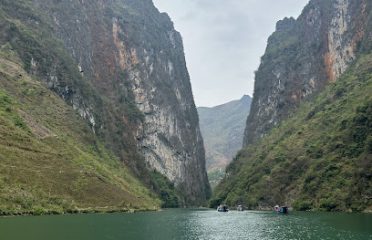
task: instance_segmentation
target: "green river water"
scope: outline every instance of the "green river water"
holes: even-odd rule
[[[293,240],[312,239],[316,240],[331,239],[372,240],[372,214],[320,213],[306,213],[292,212],[288,215],[280,215],[270,212],[259,212],[253,211],[220,213],[210,210],[190,210],[177,209],[158,212],[152,212],[129,214],[101,214],[24,217],[10,217],[0,218],[0,240],[132,240],[153,240],[192,240],[196,239],[211,240],[238,240],[242,239],[263,240]]]

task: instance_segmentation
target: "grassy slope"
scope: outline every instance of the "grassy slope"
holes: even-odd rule
[[[137,209],[151,209],[158,208],[160,203],[129,171],[122,163],[107,150],[103,146],[86,123],[60,98],[26,73],[23,68],[22,62],[9,46],[3,45],[0,51],[0,213],[38,213],[76,211],[82,208],[88,208],[103,211]]]
[[[118,105],[114,105],[109,101],[107,96],[102,96],[92,86],[89,79],[82,77],[77,67],[77,63],[68,54],[61,41],[52,36],[53,28],[47,23],[53,20],[47,18],[44,13],[37,10],[26,0],[13,1],[5,0],[0,9],[0,45],[9,45],[19,56],[16,62],[22,63],[24,70],[45,83],[50,80],[50,76],[57,76],[59,82],[53,88],[53,92],[58,93],[67,103],[71,104],[72,96],[69,91],[73,92],[83,100],[83,105],[92,107],[89,112],[94,116],[96,124],[95,131],[101,144],[111,151],[123,161],[140,181],[160,198],[162,207],[174,207],[179,205],[177,194],[174,186],[158,172],[148,171],[143,158],[137,151],[137,147],[132,134],[134,122],[142,120],[143,116],[135,106],[131,90],[121,91],[122,102]],[[122,125],[122,115],[123,111],[128,119]],[[36,66],[31,66],[32,59],[36,62]],[[45,99],[45,107],[48,108],[48,99]],[[65,127],[73,133],[74,128]],[[20,86],[13,86],[14,90]],[[17,100],[19,96],[12,97]],[[54,124],[53,119],[50,124]]]
[[[360,57],[356,64],[334,84],[328,87],[311,101],[303,103],[299,111],[292,116],[258,143],[240,152],[232,164],[228,167],[226,176],[222,183],[218,186],[210,203],[213,206],[223,201],[230,205],[242,203],[252,208],[267,208],[277,204],[288,204],[300,210],[317,209],[332,211],[342,210],[367,211],[372,211],[372,62],[372,55],[365,55]]]

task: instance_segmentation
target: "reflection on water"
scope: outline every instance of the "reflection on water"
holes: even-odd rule
[[[268,212],[230,212],[226,214],[212,214],[209,212],[199,212],[190,213],[191,217],[188,218],[187,233],[185,239],[213,239],[217,240],[230,239],[251,239],[274,240],[303,239],[372,239],[372,216],[368,215],[329,213],[293,213],[289,215],[280,215]]]
[[[197,211],[190,214],[191,215],[187,220],[187,226],[185,229],[187,230],[186,239],[214,239],[218,240],[231,239],[264,239],[273,229],[269,227],[262,214],[258,214],[251,212],[237,212],[231,211],[228,213],[218,213],[216,212],[212,214],[209,212]]]
[[[330,239],[372,240],[372,215],[363,214],[321,213],[292,213],[288,215],[280,215],[269,212],[256,212],[252,211],[220,213],[209,210],[180,210],[167,210],[160,212],[129,214],[108,214],[29,217],[0,218],[0,240],[13,240],[47,240],[51,239],[56,240],[62,239],[77,240],[128,240],[132,239],[139,240],[157,239],[162,240],[172,239],[179,240],[238,240],[242,239],[263,240],[297,240],[307,239],[311,240]]]

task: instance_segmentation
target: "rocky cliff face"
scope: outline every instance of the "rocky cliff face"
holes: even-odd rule
[[[336,81],[339,77],[356,58],[358,47],[366,33],[368,10],[366,0],[311,0],[297,20],[291,18],[287,18],[277,23],[276,31],[269,39],[266,51],[256,75],[255,89],[251,112],[248,118],[245,133],[244,145],[256,142],[270,130],[297,108],[300,102],[323,89],[327,83]]]
[[[198,123],[198,117],[194,103],[183,51],[181,35],[174,29],[173,24],[165,13],[159,13],[150,0],[139,0],[49,1],[33,0],[27,5],[34,14],[30,16],[15,16],[29,26],[37,28],[42,25],[49,30],[48,34],[61,43],[71,59],[72,68],[79,76],[63,79],[63,73],[59,69],[59,62],[54,59],[43,72],[39,67],[43,64],[40,57],[29,54],[25,57],[30,66],[29,71],[42,76],[46,84],[74,107],[81,116],[90,122],[92,130],[104,139],[108,146],[140,175],[143,167],[142,160],[148,169],[154,169],[166,176],[182,193],[185,203],[193,205],[200,204],[208,197],[210,191],[205,168],[204,149]],[[88,87],[82,89],[82,82]],[[10,7],[14,3],[6,2]]]
[[[245,143],[247,145],[227,168],[225,177],[215,189],[214,196],[210,202],[213,207],[223,202],[231,206],[241,204],[254,209],[270,209],[277,204],[291,206],[298,210],[347,211],[363,211],[370,212],[372,208],[371,176],[372,168],[372,94],[372,2],[360,0],[312,0],[306,7],[298,20],[286,19],[277,23],[277,31],[270,37],[267,49],[257,74],[254,99],[246,130]]]

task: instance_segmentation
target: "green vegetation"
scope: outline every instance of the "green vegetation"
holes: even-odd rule
[[[121,71],[102,77],[112,80],[112,89],[102,94],[100,86],[94,87],[92,83],[94,79],[90,76],[82,76],[78,68],[78,64],[70,55],[61,40],[56,38],[52,24],[54,20],[46,12],[41,12],[35,5],[26,0],[13,1],[9,0],[3,0],[0,10],[0,21],[1,33],[0,38],[2,69],[3,75],[0,75],[1,84],[8,93],[8,97],[13,99],[14,104],[19,105],[11,113],[7,112],[3,117],[12,118],[18,132],[22,129],[39,138],[37,142],[43,140],[40,149],[44,149],[44,145],[56,144],[58,147],[53,146],[53,158],[60,159],[88,159],[89,164],[113,164],[105,175],[112,175],[112,169],[120,169],[129,173],[115,173],[115,175],[133,176],[128,180],[128,186],[122,186],[133,198],[147,196],[145,201],[122,198],[122,202],[129,202],[131,206],[161,206],[158,198],[163,196],[166,191],[172,197],[174,189],[169,188],[169,183],[159,177],[153,177],[152,173],[147,170],[145,161],[137,152],[137,147],[133,134],[138,123],[143,120],[144,116],[136,107],[127,72]],[[54,103],[58,100],[61,105],[63,100],[67,104],[89,111],[95,122],[95,126],[79,116],[66,105],[61,109],[69,109],[72,119],[67,119],[59,114],[68,111],[55,108]],[[59,11],[78,9],[78,4],[71,2],[66,3],[62,2],[56,3],[44,3],[46,7],[51,7]],[[17,64],[14,77],[18,74],[19,81],[11,84],[5,71],[11,64]],[[86,206],[99,206],[84,200],[79,204],[75,200],[85,197],[69,193],[68,198],[75,201],[71,206],[81,207]],[[90,178],[77,178],[76,184],[70,184],[76,193],[89,182]],[[134,190],[137,185],[144,184],[147,188],[153,189],[153,193],[142,193],[143,189],[137,194]],[[17,154],[18,148],[8,155],[14,157],[14,161],[20,161],[24,154]],[[41,202],[49,193],[43,195],[44,190],[39,193],[34,202]],[[106,199],[96,204],[104,203],[115,191],[108,187]],[[55,176],[50,174],[43,175],[44,171],[37,174],[48,183],[48,176]],[[101,157],[105,152],[112,152],[111,156]],[[106,73],[108,69],[96,69],[96,71]],[[60,184],[70,182],[65,179],[60,179]],[[61,156],[66,152],[71,152],[71,156]],[[50,142],[50,139],[58,139],[58,143]],[[116,205],[119,200],[113,198],[112,202]],[[111,24],[112,18],[108,17],[107,24]],[[13,164],[15,172],[20,167]],[[31,158],[37,158],[37,150]],[[49,162],[49,168],[57,163]],[[104,195],[105,191],[95,193],[99,195]],[[134,178],[141,179],[142,184],[138,182]],[[9,136],[4,137],[4,141],[8,141]],[[72,15],[81,13],[71,11]],[[155,203],[148,205],[150,199]],[[93,129],[96,136],[91,135]],[[71,164],[71,170],[76,165]],[[0,158],[4,156],[0,151]],[[28,81],[24,79],[35,78]],[[129,180],[134,182],[129,185]],[[30,187],[25,182],[25,187]],[[94,196],[91,192],[90,199]],[[71,34],[77,34],[72,30]],[[56,127],[60,130],[52,130]],[[87,154],[81,157],[81,153]]]
[[[162,201],[162,203],[161,207],[164,208],[176,208],[181,206],[179,196],[182,195],[178,193],[175,188],[173,183],[170,182],[166,177],[154,170],[151,174],[151,176],[154,182],[153,184],[153,188],[154,192],[158,193]]]
[[[221,169],[216,169],[210,170],[206,173],[208,173],[208,177],[210,184],[212,188],[212,189],[216,187],[220,181],[224,178],[225,174],[225,172],[224,168],[219,168]]]
[[[226,177],[216,189],[210,205],[214,207],[221,202],[225,202],[230,205],[243,204],[250,208],[269,208],[277,204],[288,204],[298,210],[353,211],[372,211],[372,205],[372,81],[372,54],[360,56],[355,64],[335,83],[330,85],[322,92],[309,101],[303,103],[295,114],[274,129],[258,143],[241,151],[227,170]]]
[[[44,214],[69,212],[110,211],[153,210],[160,207],[161,201],[140,182],[122,162],[105,147],[93,132],[90,126],[82,120],[80,116],[57,95],[43,86],[39,81],[28,74],[23,68],[22,62],[14,51],[7,45],[3,45],[0,50],[0,214]]]

